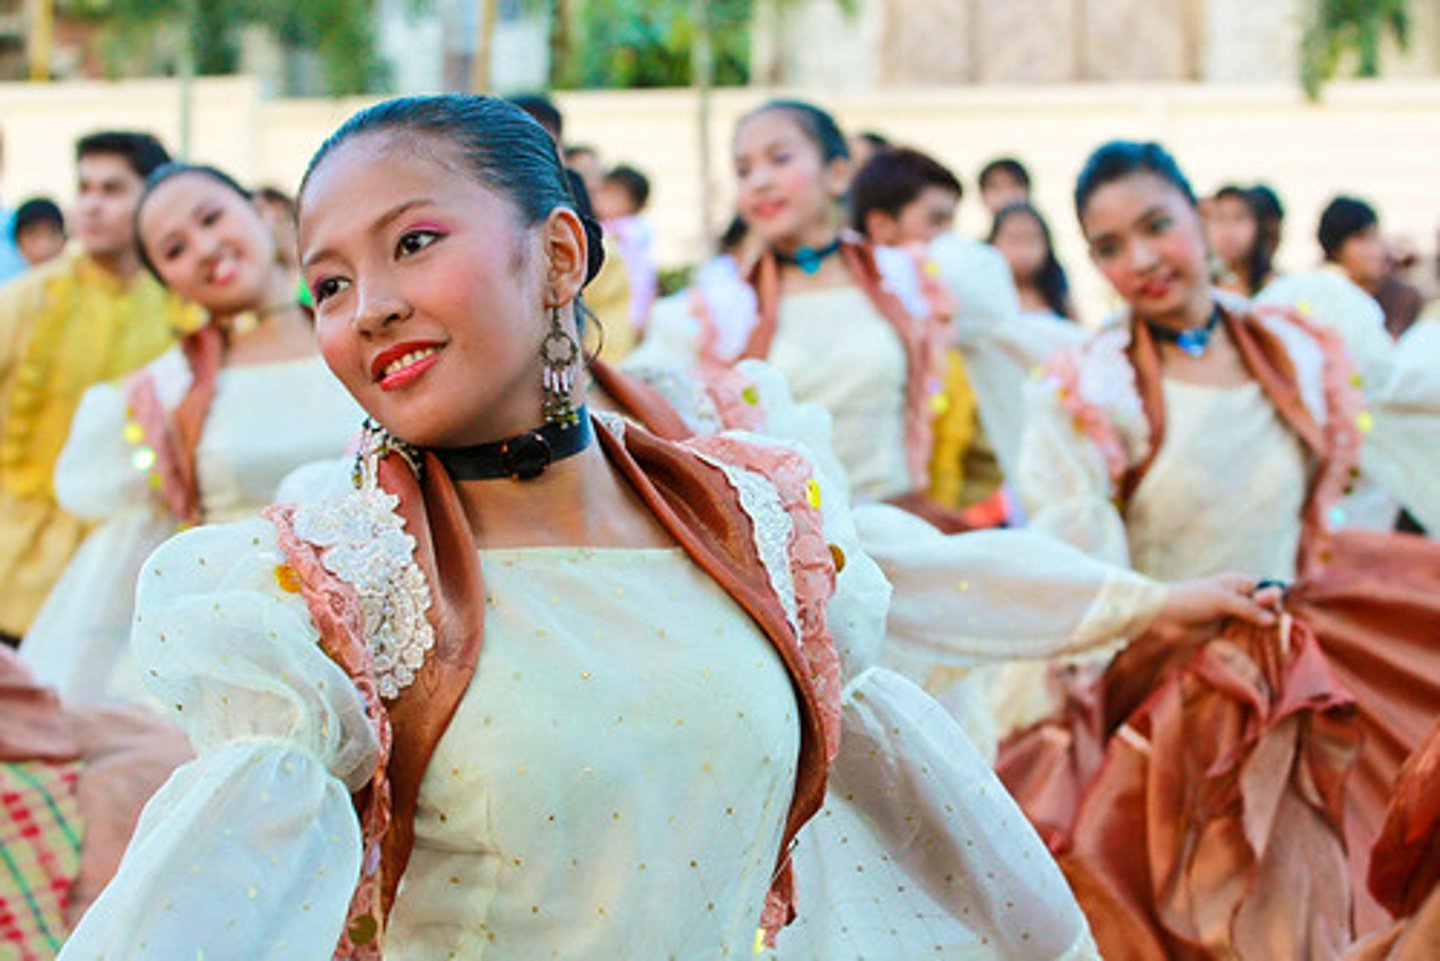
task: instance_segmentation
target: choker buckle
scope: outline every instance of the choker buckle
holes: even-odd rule
[[[533,431],[508,440],[501,445],[500,454],[501,465],[509,476],[518,480],[529,480],[542,474],[553,461],[553,449],[544,436],[538,431]]]

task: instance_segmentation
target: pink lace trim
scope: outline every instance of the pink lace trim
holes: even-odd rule
[[[696,371],[725,429],[763,432],[766,418],[758,388],[744,373],[733,367],[706,365]]]
[[[1322,541],[1332,532],[1331,515],[1335,507],[1348,491],[1358,464],[1365,431],[1362,423],[1368,416],[1368,403],[1359,384],[1359,375],[1343,338],[1336,331],[1312,322],[1297,311],[1281,305],[1268,305],[1255,310],[1258,316],[1277,316],[1297,326],[1316,341],[1323,356],[1322,385],[1326,417],[1322,427],[1329,449],[1319,474],[1315,479],[1312,497],[1312,521],[1318,528],[1308,533],[1305,562],[1313,561]]]
[[[842,689],[840,663],[825,617],[826,606],[835,589],[836,573],[835,562],[824,534],[823,517],[818,507],[818,487],[812,480],[810,463],[798,453],[783,446],[754,444],[724,435],[713,435],[690,442],[695,449],[725,462],[763,475],[776,488],[781,504],[793,524],[787,549],[800,631],[796,649],[807,669],[819,704],[821,724],[825,732],[827,762],[838,752]]]
[[[819,490],[807,460],[796,452],[782,446],[758,445],[722,435],[713,435],[690,442],[695,449],[729,463],[761,474],[773,484],[792,525],[787,551],[795,596],[799,635],[795,639],[800,659],[808,672],[825,740],[825,757],[827,764],[839,752],[842,682],[840,660],[826,622],[826,608],[835,588],[837,572],[835,558],[824,535],[823,516],[819,508]],[[794,917],[795,888],[793,874],[787,858],[768,892],[760,923],[767,946],[773,947],[777,933]]]
[[[1044,366],[1044,378],[1054,386],[1056,396],[1062,408],[1071,418],[1076,431],[1091,438],[1102,453],[1111,480],[1116,483],[1123,477],[1129,465],[1127,447],[1120,432],[1104,409],[1086,396],[1081,386],[1081,357],[1078,351],[1064,350],[1053,355]],[[1133,368],[1129,374],[1132,391],[1134,389]]]
[[[296,535],[293,524],[294,506],[282,505],[266,508],[261,514],[276,527],[278,543],[297,577],[295,582],[308,607],[326,653],[344,669],[364,701],[366,713],[379,744],[379,758],[360,817],[364,849],[361,875],[350,903],[344,931],[334,957],[348,961],[379,961],[383,956],[383,919],[380,901],[380,843],[390,824],[391,808],[388,763],[392,747],[391,722],[376,687],[371,652],[364,638],[361,602],[352,587],[326,569],[315,546]]]
[[[143,368],[126,379],[124,386],[127,404],[134,420],[141,428],[142,442],[155,456],[152,476],[159,479],[157,494],[168,511],[182,523],[195,525],[200,519],[190,500],[182,469],[175,452],[176,439],[171,428],[169,414],[159,398],[153,373]]]

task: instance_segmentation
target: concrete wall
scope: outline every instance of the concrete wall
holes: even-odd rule
[[[1313,233],[1319,210],[1336,191],[1354,192],[1376,203],[1388,233],[1408,235],[1432,263],[1440,214],[1440,81],[1333,84],[1321,105],[1309,104],[1290,86],[1125,85],[917,88],[834,94],[824,99],[846,126],[875,129],[926,149],[954,168],[972,190],[962,213],[961,231],[977,235],[987,228],[972,182],[982,162],[1003,152],[1023,157],[1037,178],[1037,201],[1048,211],[1084,305],[1097,314],[1106,302],[1101,283],[1085,260],[1068,199],[1074,178],[1088,151],[1105,139],[1122,136],[1161,139],[1175,151],[1200,192],[1209,192],[1225,182],[1266,180],[1278,189],[1290,213],[1281,263],[1293,268],[1311,265],[1317,256]],[[0,196],[10,207],[30,194],[47,193],[64,203],[73,197],[73,142],[78,135],[101,126],[132,126],[153,130],[169,144],[178,144],[180,95],[169,80],[120,84],[0,85],[0,126],[7,144]],[[631,162],[650,173],[654,185],[651,214],[659,238],[663,263],[680,263],[699,255],[701,244],[697,106],[690,91],[561,93],[570,139],[595,145],[608,163]],[[195,84],[194,157],[228,168],[244,181],[294,188],[312,151],[361,101],[264,101],[254,80],[206,79]],[[718,92],[712,124],[713,225],[722,223],[733,194],[728,145],[737,117],[768,95],[764,90]]]

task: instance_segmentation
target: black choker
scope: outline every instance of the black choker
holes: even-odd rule
[[[776,251],[775,255],[778,262],[795,266],[808,275],[814,275],[818,272],[825,259],[839,251],[842,241],[837,237],[821,248],[802,246],[792,256]]]
[[[1197,358],[1205,353],[1221,318],[1221,311],[1216,307],[1205,326],[1178,331],[1161,325],[1146,322],[1152,334],[1156,339],[1173,343],[1188,355]]]
[[[506,478],[529,480],[540,475],[553,463],[582,452],[592,441],[593,433],[587,408],[583,404],[576,412],[579,420],[573,424],[549,423],[540,428],[502,440],[463,448],[431,449],[451,478],[457,480],[480,480]]]

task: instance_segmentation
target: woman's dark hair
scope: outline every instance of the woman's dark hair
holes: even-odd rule
[[[865,234],[866,220],[872,211],[882,212],[897,219],[902,210],[917,199],[927,188],[936,187],[955,193],[957,199],[963,196],[962,185],[952,172],[931,157],[919,151],[901,147],[876,153],[857,173],[850,187],[849,202],[852,228]]]
[[[812,104],[803,101],[788,99],[772,99],[746,114],[737,125],[737,129],[751,119],[766,113],[778,111],[786,113],[792,117],[805,135],[820,149],[823,162],[827,164],[836,159],[849,159],[850,153],[847,141],[833,117],[826,111]]]
[[[1012,157],[1002,157],[986,163],[978,175],[978,183],[982,192],[995,174],[1007,174],[1023,186],[1028,191],[1031,187],[1031,178],[1029,172],[1020,161]]]
[[[227,173],[213,166],[171,161],[155,168],[148,176],[136,205],[134,216],[134,229],[139,256],[142,264],[159,282],[164,282],[155,266],[151,261],[142,239],[139,226],[142,212],[149,199],[162,184],[178,176],[188,174],[199,174],[221,184],[230,189],[246,201],[250,201],[252,194]]]
[[[583,224],[587,249],[587,283],[597,275],[604,261],[601,227],[587,208],[577,200],[555,144],[545,129],[520,107],[497,98],[448,94],[391,99],[354,114],[322,144],[310,161],[299,190],[301,208],[307,182],[329,155],[351,138],[366,133],[393,132],[424,136],[453,145],[464,168],[475,180],[507,197],[520,212],[524,226],[532,227],[541,222],[559,206],[574,211]]]
[[[1251,188],[1243,188],[1233,184],[1224,186],[1214,194],[1214,200],[1228,199],[1238,201],[1245,205],[1256,225],[1255,236],[1244,258],[1248,278],[1247,293],[1253,296],[1267,284],[1274,271],[1273,259],[1278,248],[1283,217],[1283,207],[1274,191],[1263,185]]]
[[[1039,226],[1045,245],[1045,259],[1035,285],[1043,299],[1052,312],[1062,317],[1073,318],[1073,307],[1067,275],[1056,255],[1051,233],[1045,218],[1037,209],[1027,202],[1016,202],[1003,208],[996,214],[988,240],[993,245],[1004,223],[1015,216],[1028,216]]]
[[[1151,174],[1175,186],[1193,206],[1197,203],[1195,193],[1173,157],[1158,143],[1117,140],[1106,143],[1094,151],[1087,160],[1078,178],[1075,190],[1075,202],[1077,217],[1083,217],[1084,211],[1092,196],[1100,187],[1137,174]]]
[[[1378,217],[1374,209],[1364,201],[1348,196],[1339,196],[1330,202],[1321,215],[1317,237],[1327,260],[1335,260],[1347,240],[1378,224]]]

